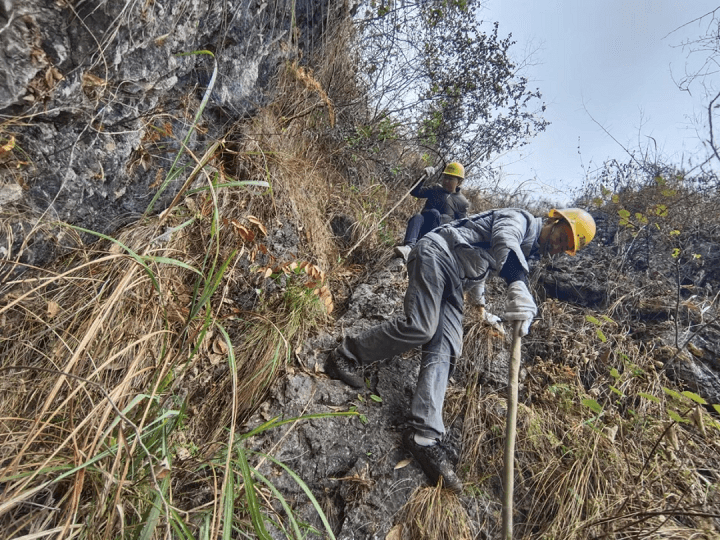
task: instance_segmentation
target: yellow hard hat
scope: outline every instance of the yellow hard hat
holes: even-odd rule
[[[451,162],[444,168],[443,174],[445,174],[457,177],[461,179],[465,179],[465,171],[463,165],[457,162]]]
[[[586,245],[594,238],[596,231],[596,225],[594,220],[588,212],[582,209],[576,208],[566,208],[564,209],[551,209],[549,213],[549,217],[559,219],[563,219],[570,225],[572,232],[573,245],[572,249],[566,251],[567,254],[575,256],[577,250],[581,249]]]

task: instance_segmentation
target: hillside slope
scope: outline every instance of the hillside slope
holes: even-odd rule
[[[14,237],[17,224],[29,219],[19,204],[4,216],[5,262],[0,302],[0,528],[6,538],[387,538],[392,539],[495,538],[499,530],[509,337],[484,324],[471,308],[464,318],[464,351],[452,376],[445,412],[454,462],[465,487],[460,497],[431,485],[399,444],[420,361],[417,350],[375,366],[367,391],[357,392],[324,375],[325,356],[342,336],[400,313],[407,279],[402,261],[391,254],[408,218],[420,205],[407,195],[427,164],[427,156],[383,132],[374,132],[352,61],[353,28],[342,5],[314,70],[295,61],[282,62],[267,80],[271,97],[250,116],[214,123],[223,112],[210,106],[207,120],[182,122],[205,130],[157,208],[141,215],[160,188],[151,169],[142,172],[141,209],[122,227],[112,227],[116,207],[93,232],[65,216],[41,223],[44,239],[61,239],[57,259],[22,259],[34,245]],[[534,261],[530,286],[541,309],[523,345],[516,467],[516,534],[518,538],[717,538],[720,525],[719,464],[720,349],[717,194],[698,191],[682,178],[649,175],[637,186],[578,200],[594,214],[599,227],[596,239],[576,257]],[[474,211],[510,204],[500,193],[467,190]],[[494,277],[489,284],[490,311],[502,313],[505,285]],[[16,147],[0,163],[4,176],[13,174],[22,155]],[[21,143],[32,123],[12,135]],[[180,146],[180,138],[166,129],[162,134]]]

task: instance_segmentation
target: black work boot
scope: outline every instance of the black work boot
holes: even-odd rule
[[[415,432],[407,429],[403,435],[403,443],[405,447],[413,456],[418,462],[423,470],[430,479],[436,485],[440,477],[444,478],[442,486],[456,493],[460,493],[463,487],[462,483],[454,471],[451,463],[444,449],[439,441],[432,445],[428,446],[422,446],[415,442],[414,437]]]
[[[340,380],[348,385],[358,389],[365,387],[364,375],[362,366],[356,361],[345,356],[336,349],[331,352],[326,361],[324,369],[326,374],[331,378]]]

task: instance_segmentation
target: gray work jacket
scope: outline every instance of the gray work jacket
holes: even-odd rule
[[[537,242],[543,223],[543,218],[535,217],[526,210],[514,208],[492,210],[473,215],[441,226],[428,233],[425,237],[439,244],[455,261],[461,278],[467,286],[485,280],[490,272],[500,272],[510,252],[514,251],[525,271],[529,272],[527,260],[533,250],[538,248]]]

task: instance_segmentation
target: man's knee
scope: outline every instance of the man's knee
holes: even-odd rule
[[[422,325],[414,325],[412,328],[412,332],[415,337],[415,341],[419,343],[424,344],[430,342],[433,338],[435,334],[435,329]]]

